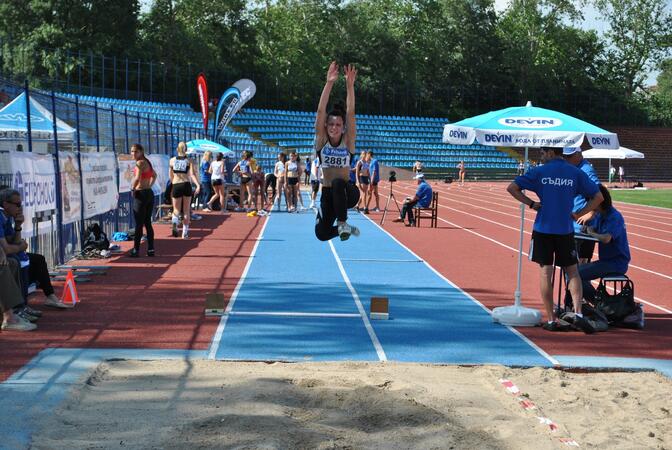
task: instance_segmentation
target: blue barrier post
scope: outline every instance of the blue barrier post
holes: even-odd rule
[[[142,139],[140,121],[140,114],[141,113],[137,112],[137,123],[138,139],[138,143],[142,143]]]
[[[98,108],[97,101],[94,101],[94,108],[95,128],[96,144],[97,152],[100,152],[100,144],[99,133],[98,112]]]
[[[85,202],[84,204],[83,177],[83,172],[81,160],[81,136],[80,132],[81,126],[80,121],[79,98],[78,95],[75,99],[76,116],[77,132],[76,130],[77,140],[77,158],[79,173],[80,202],[80,236],[83,238],[85,230],[84,223],[85,218],[84,214]]]
[[[26,102],[26,108],[27,128],[28,150],[30,152],[32,152],[32,129],[31,118],[30,97],[29,84],[27,80],[26,80],[24,85],[24,89]]]
[[[115,174],[117,193],[117,199],[119,199],[119,187],[120,185],[118,159],[116,150],[115,133],[114,107],[111,106],[110,111],[111,132],[112,140],[112,148],[115,158]],[[117,206],[114,213],[115,231],[119,231],[119,207]],[[119,200],[117,200],[117,201],[119,205]]]
[[[152,149],[151,144],[151,122],[149,114],[148,114],[146,118],[147,120],[147,127],[148,147],[148,151],[150,154]]]
[[[128,110],[126,107],[124,111],[125,132],[125,152],[128,152],[130,148],[129,136],[128,117]]]
[[[64,262],[64,250],[65,246],[63,240],[63,235],[62,230],[63,226],[62,213],[62,191],[61,193],[62,183],[60,169],[58,139],[57,132],[58,130],[57,125],[56,102],[54,90],[51,93],[53,127],[54,155],[55,156],[54,160],[56,176],[56,188],[56,204],[57,216],[56,214],[57,224],[58,256],[58,263],[61,264]]]

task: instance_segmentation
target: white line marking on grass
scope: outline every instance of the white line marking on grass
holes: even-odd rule
[[[349,313],[320,313],[298,312],[266,312],[244,311],[233,311],[224,314],[246,316],[267,316],[290,317],[308,317],[331,318],[359,318],[361,314]]]
[[[269,222],[270,218],[266,218],[259,235],[256,241],[247,263],[241,276],[232,294],[224,314],[221,319],[212,341],[208,352],[207,359],[214,360],[218,351],[226,324],[240,290],[244,282],[259,245],[262,240],[265,229]]]
[[[332,241],[328,241],[330,247],[343,278],[355,302],[360,315],[377,353],[380,361],[387,361],[387,358],[383,348],[373,329],[364,309],[360,299],[349,278],[337,253]]]
[[[453,287],[479,306],[491,316],[491,310],[489,309],[479,301],[447,278],[426,261],[423,260],[424,264],[439,277],[451,286]],[[521,333],[517,330],[507,325],[500,324],[506,327],[541,355],[554,365],[560,365],[559,361],[558,361]],[[386,234],[399,245],[411,254],[419,259],[422,259],[410,249],[377,223],[368,217],[365,217]],[[512,250],[519,251],[514,249],[470,230],[464,229],[467,231],[494,242]],[[454,226],[461,227],[439,218],[439,219]]]

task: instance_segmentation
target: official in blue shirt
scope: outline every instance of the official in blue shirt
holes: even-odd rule
[[[418,186],[414,197],[406,199],[402,208],[400,218],[394,220],[394,222],[403,222],[408,215],[409,223],[405,226],[415,226],[415,219],[413,215],[413,207],[417,205],[423,208],[429,207],[432,199],[432,194],[433,194],[431,186],[426,182],[423,173],[418,173],[413,178],[417,180]]]
[[[593,167],[588,161],[583,158],[580,147],[565,147],[563,150],[563,156],[566,161],[585,173],[596,185],[601,184]],[[588,262],[592,257],[595,245],[595,241],[585,240],[577,240],[576,245],[579,261],[582,264]],[[574,223],[574,232],[576,233],[580,231],[582,227],[592,220],[596,211],[592,211],[580,217]],[[579,211],[586,205],[587,200],[584,196],[579,194],[574,199],[573,213]]]
[[[597,261],[579,265],[579,273],[583,286],[583,297],[591,302],[595,295],[595,288],[591,285],[591,280],[597,279],[609,274],[626,274],[631,259],[626,229],[622,214],[613,207],[610,193],[606,187],[600,184],[600,190],[604,199],[597,209],[597,213],[590,226],[585,227],[585,232],[599,240],[598,249],[599,257]]]
[[[569,288],[572,298],[583,299],[581,280],[578,273],[574,236],[573,221],[596,208],[602,202],[603,198],[597,185],[592,182],[585,173],[565,161],[562,156],[563,148],[541,147],[541,158],[543,165],[532,168],[526,173],[517,177],[506,189],[513,197],[537,212],[533,229],[530,254],[530,259],[538,263],[541,269],[541,295],[547,315],[547,323],[543,325],[545,329],[553,330],[557,328],[553,313],[553,290],[551,280],[555,265],[563,267],[567,275]],[[573,213],[574,197],[580,194],[590,199],[583,209]],[[534,201],[522,191],[528,190],[536,193],[540,201]],[[574,302],[575,313],[581,314],[581,302]]]

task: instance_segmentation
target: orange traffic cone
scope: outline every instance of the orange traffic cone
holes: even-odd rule
[[[62,302],[73,306],[79,301],[76,286],[75,279],[72,270],[69,270],[67,274],[62,298]]]

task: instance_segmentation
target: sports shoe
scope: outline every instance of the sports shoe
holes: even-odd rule
[[[380,209],[377,207],[376,207],[372,209],[372,212],[380,212]]]
[[[38,327],[34,324],[21,318],[18,318],[18,320],[14,322],[9,322],[3,321],[1,328],[4,331],[31,331],[36,329]]]
[[[595,332],[595,328],[591,325],[589,321],[582,317],[574,314],[572,323],[574,328],[582,331],[587,334],[591,334]]]
[[[74,305],[72,304],[68,304],[64,303],[54,294],[50,294],[46,299],[44,305],[47,306],[56,308],[61,309],[70,309],[74,307]]]
[[[43,314],[42,311],[38,310],[35,309],[28,306],[25,306],[24,309],[27,313],[38,318],[41,318]]]
[[[356,237],[359,237],[360,233],[360,232],[359,228],[353,225],[350,225],[351,230],[351,234]]]
[[[210,212],[213,210],[208,206],[207,206],[201,210],[204,212]]]
[[[17,316],[29,322],[34,322],[38,320],[39,318],[28,313],[25,309],[21,309],[15,313],[16,315]]]
[[[404,219],[402,218],[396,218],[391,221],[394,222],[399,223],[404,221]]]
[[[341,240],[342,241],[348,240],[352,232],[352,228],[347,222],[343,222],[338,225],[338,233]]]
[[[134,248],[130,250],[129,257],[137,258],[139,257],[139,253],[137,249]],[[176,229],[173,233],[173,236],[176,236],[177,231]]]
[[[555,321],[551,321],[553,322],[547,322],[542,325],[542,327],[544,330],[551,331],[559,331],[559,327],[557,322]]]
[[[153,249],[148,249],[147,252],[147,256],[150,257],[154,257],[155,255],[155,250]]]
[[[174,237],[178,237],[177,223],[173,223],[172,226],[172,236]]]

